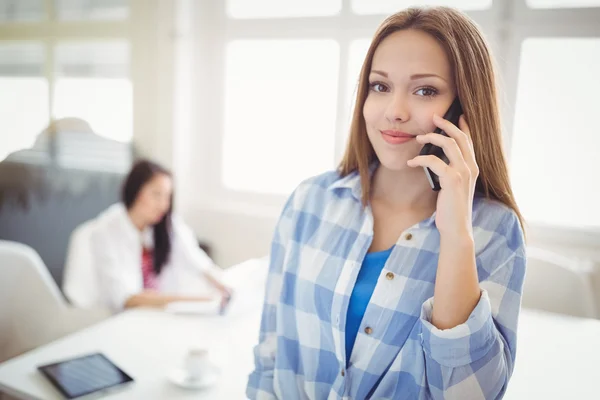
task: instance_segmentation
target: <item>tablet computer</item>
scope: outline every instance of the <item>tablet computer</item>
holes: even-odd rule
[[[101,353],[95,353],[78,357],[36,367],[40,372],[47,377],[56,388],[64,395],[66,399],[78,399],[86,396],[123,388],[135,381],[131,377]]]

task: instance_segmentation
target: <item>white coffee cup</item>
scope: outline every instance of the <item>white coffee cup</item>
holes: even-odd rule
[[[201,378],[203,374],[205,374],[209,367],[209,360],[208,353],[207,349],[197,348],[190,349],[185,358],[185,368],[187,372],[189,379],[196,380]]]

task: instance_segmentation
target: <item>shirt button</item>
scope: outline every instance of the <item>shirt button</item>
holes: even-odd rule
[[[344,377],[345,375],[345,371],[343,368],[341,371],[341,376]]]
[[[410,240],[412,239],[413,235],[411,233],[407,233],[405,236],[405,239],[409,241]]]
[[[367,335],[370,335],[373,331],[374,330],[370,327],[366,327],[364,331]]]
[[[389,280],[393,280],[394,278],[394,274],[392,272],[388,272],[386,275],[386,278]]]

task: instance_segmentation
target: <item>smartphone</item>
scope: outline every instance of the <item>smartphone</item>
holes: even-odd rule
[[[463,114],[463,109],[457,96],[443,117],[445,119],[457,126],[460,115]],[[443,160],[448,165],[449,161],[442,149],[439,147],[430,143],[426,143],[420,151],[420,155],[434,155]],[[431,186],[433,191],[438,191],[442,188],[439,183],[439,177],[432,171],[428,167],[424,167],[424,171]],[[448,136],[442,129],[438,127],[433,132],[447,136]]]

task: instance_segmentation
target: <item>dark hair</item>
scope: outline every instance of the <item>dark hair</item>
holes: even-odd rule
[[[149,182],[152,178],[158,174],[163,174],[170,177],[173,175],[167,169],[157,164],[147,160],[141,160],[135,163],[125,180],[122,189],[121,199],[125,206],[129,210],[133,206],[143,186]],[[171,193],[170,206],[167,212],[160,222],[155,225],[153,229],[154,243],[153,268],[156,274],[160,274],[162,268],[167,262],[169,258],[171,250],[171,219],[173,204],[173,193]]]

